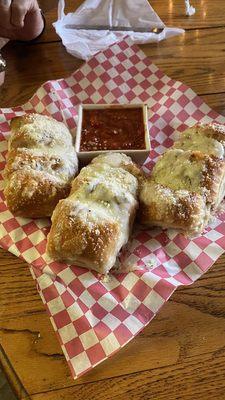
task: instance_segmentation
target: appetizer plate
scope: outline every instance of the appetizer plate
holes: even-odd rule
[[[78,121],[75,145],[75,149],[78,155],[79,161],[84,165],[90,162],[95,157],[103,153],[110,152],[121,152],[129,156],[137,163],[142,164],[148,156],[150,151],[150,139],[148,125],[148,109],[147,104],[139,103],[137,104],[80,104],[78,112]],[[89,110],[88,115],[94,119],[98,117],[98,110],[109,110],[112,116],[111,120],[101,122],[96,121],[96,127],[91,121],[87,121],[87,114],[85,118],[85,110]],[[125,112],[121,112],[122,122],[126,122],[128,129],[123,127],[114,129],[112,125],[114,120],[113,115],[113,109],[117,114],[119,109]],[[139,109],[140,125],[137,131],[136,128],[138,121],[133,125],[129,118],[135,111]],[[89,142],[82,140],[84,135],[89,134]],[[130,144],[131,149],[125,147],[129,147],[127,138],[129,134],[131,142]],[[115,142],[119,139],[121,145],[115,148]],[[106,134],[105,140],[101,135],[105,128]],[[112,143],[113,149],[109,144],[110,138]],[[125,114],[125,120],[122,118]],[[141,139],[143,143],[139,143]],[[96,116],[94,112],[96,109]],[[111,138],[110,135],[110,129],[111,131]],[[140,135],[143,135],[142,139]]]

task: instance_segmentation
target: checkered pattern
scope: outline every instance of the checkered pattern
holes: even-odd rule
[[[52,262],[45,253],[46,238],[49,228],[49,220],[32,220],[13,217],[7,208],[3,193],[3,179],[1,171],[0,179],[0,222],[0,246],[29,262],[32,275],[36,281],[40,295],[46,307],[53,326],[56,332],[73,376],[78,377],[117,351],[134,337],[143,327],[147,325],[179,285],[190,284],[203,274],[215,262],[225,249],[225,214],[215,219],[203,236],[190,240],[173,230],[163,231],[159,228],[145,231],[137,228],[132,240],[121,256],[121,262],[129,273],[111,274],[108,279],[101,280],[98,275],[83,268]],[[1,170],[4,168],[9,130],[9,121],[13,116],[22,114],[26,111],[44,112],[67,123],[73,133],[76,127],[77,105],[82,102],[89,103],[108,103],[147,102],[150,110],[149,120],[152,148],[150,156],[143,168],[149,172],[157,156],[172,145],[176,133],[199,121],[225,123],[225,118],[212,111],[190,88],[165,76],[137,47],[125,40],[98,54],[67,79],[46,82],[37,92],[29,102],[22,107],[0,110],[0,158]]]

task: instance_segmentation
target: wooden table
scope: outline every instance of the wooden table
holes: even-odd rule
[[[225,399],[225,256],[221,257],[214,267],[192,286],[179,288],[159,314],[141,334],[117,354],[80,379],[73,381],[48,317],[34,285],[27,265],[2,249],[0,255],[0,360],[19,399],[46,400],[110,400],[114,399],[119,400],[172,400],[176,399],[189,400]],[[186,35],[173,38],[162,43],[142,46],[147,55],[166,73],[176,79],[181,80],[190,86],[214,109],[225,116],[225,0],[206,0],[192,1],[197,8],[197,14],[190,18],[185,17],[183,0],[151,0],[151,4],[167,24],[186,28]],[[6,107],[23,103],[31,96],[41,83],[47,80],[67,76],[81,65],[81,61],[74,58],[66,53],[51,25],[56,18],[56,0],[41,1],[46,12],[47,22],[47,30],[37,44],[27,45],[15,43],[7,46],[3,53],[9,63],[4,87],[0,89],[0,105]],[[72,2],[78,6],[81,2],[70,0],[69,5],[72,11]]]

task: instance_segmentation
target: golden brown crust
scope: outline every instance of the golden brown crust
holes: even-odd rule
[[[196,126],[196,130],[198,134],[203,134],[204,136],[212,138],[220,142],[224,142],[225,144],[225,126],[221,124],[217,123],[211,123],[207,124],[197,124]]]
[[[209,219],[209,211],[202,196],[196,193],[192,193],[185,190],[178,190],[176,191],[155,183],[153,180],[149,179],[143,186],[140,197],[139,220],[143,225],[152,226],[160,226],[164,228],[174,228],[182,230],[189,233],[200,233]]]
[[[10,126],[12,134],[10,140],[10,149],[15,148],[13,149],[21,148],[25,147],[26,148],[32,147],[36,145],[36,141],[35,138],[28,140],[22,129],[24,125],[28,125],[32,124],[32,114],[26,114],[22,116],[14,117],[10,122]]]
[[[19,170],[23,171],[25,166],[26,170],[30,169],[34,171],[40,172],[45,171],[43,172],[49,173],[49,169],[52,169],[54,171],[61,171],[63,174],[63,159],[59,155],[53,154],[49,155],[40,153],[38,154],[19,148],[17,149],[13,149],[9,152],[7,160],[7,164],[4,172],[5,178],[9,178],[11,174]]]
[[[142,185],[140,196],[140,210],[139,214],[142,223],[151,226],[156,225],[164,227],[169,227],[178,228],[190,233],[201,233],[208,222],[210,217],[210,213],[216,209],[224,197],[225,191],[225,162],[223,161],[225,148],[225,126],[217,124],[210,124],[206,125],[198,124],[184,131],[178,141],[174,143],[173,147],[165,152],[158,160],[152,172],[151,178],[144,181]]]
[[[111,153],[106,156],[99,156],[88,166],[82,169],[79,175],[74,179],[70,195],[67,199],[60,201],[55,210],[52,217],[52,226],[48,238],[48,252],[53,259],[77,264],[97,271],[101,273],[107,273],[112,267],[121,248],[128,240],[136,213],[137,207],[138,180],[135,176],[128,172],[123,166],[123,160],[128,164],[132,163],[131,159],[121,154],[116,156],[117,158],[115,163],[115,156],[111,158]]]
[[[143,181],[146,179],[146,175],[145,173],[137,164],[133,163],[134,164],[122,167],[127,171],[133,175],[138,179],[139,185],[142,185]]]
[[[157,225],[164,227],[175,227],[190,232],[200,233],[208,223],[211,211],[217,208],[223,198],[225,191],[225,162],[218,157],[212,156],[196,151],[185,151],[181,149],[173,148],[164,153],[158,160],[153,170],[151,177],[143,183],[140,195],[140,218],[142,223],[150,226]]]
[[[52,182],[44,179],[45,178],[38,179],[36,175],[33,180],[28,172],[24,171],[19,173],[15,172],[12,176],[14,182],[19,180],[19,186],[15,185],[7,186],[5,190],[5,195],[7,200],[7,204],[9,209],[14,215],[29,218],[39,218],[49,216],[51,216],[53,211],[60,199],[68,196],[70,191],[70,183],[66,186],[64,185],[63,187],[57,186]],[[26,189],[24,188],[29,188],[30,191],[32,186],[33,186],[35,190],[31,197],[27,196]]]
[[[202,173],[202,183],[201,181],[202,187],[206,189],[205,195],[207,200],[206,201],[211,203],[213,208],[216,203],[217,205],[218,197],[218,192],[219,194],[221,184],[223,184],[225,175],[225,162],[220,159],[216,157],[211,156],[211,157],[207,156],[209,157],[205,157],[205,167]]]
[[[74,208],[74,203],[65,201],[60,201],[60,202],[54,214],[53,222],[51,232],[48,239],[48,249],[49,255],[55,259],[55,260],[77,262],[78,264],[87,265],[91,268],[101,273],[105,272],[104,267],[110,254],[115,251],[115,245],[118,239],[119,239],[120,229],[118,222],[102,221],[103,222],[89,224],[80,218],[79,214],[75,216],[70,216]]]
[[[9,150],[6,167],[4,172],[5,182],[5,194],[7,203],[10,210],[14,215],[34,218],[50,216],[59,200],[66,197],[69,193],[71,185],[71,181],[77,172],[77,157],[74,149],[72,145],[72,138],[67,128],[61,123],[49,117],[36,114],[29,114],[23,116],[14,118],[11,123],[12,134],[9,141]]]
[[[200,186],[203,189],[202,194],[204,194],[207,200],[207,202],[214,203],[216,202],[220,185],[223,180],[225,173],[225,162],[219,158],[214,156],[210,156],[199,151],[194,151],[192,152],[187,152],[187,156],[189,153],[189,158],[190,162],[202,162],[202,177],[200,182]]]

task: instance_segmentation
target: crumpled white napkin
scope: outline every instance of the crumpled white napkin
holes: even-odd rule
[[[69,53],[79,58],[86,60],[98,52],[106,48],[115,42],[121,40],[125,36],[129,36],[134,43],[144,43],[157,42],[179,34],[184,33],[184,29],[166,27],[165,25],[150,5],[147,0],[85,0],[82,4],[75,12],[65,15],[64,11],[65,5],[65,0],[59,0],[58,11],[58,19],[53,25],[57,33],[61,38],[64,45]],[[68,29],[64,26],[71,25],[80,25],[91,26],[95,25],[108,26],[120,26],[138,28],[165,28],[160,34],[153,33],[121,32],[114,32],[107,30],[100,31],[94,30],[82,30]]]

